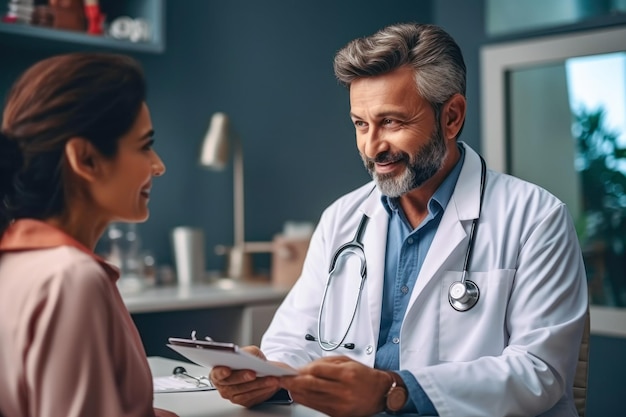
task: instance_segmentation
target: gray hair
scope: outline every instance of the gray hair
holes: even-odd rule
[[[465,96],[466,86],[466,68],[460,48],[451,36],[438,26],[427,24],[404,23],[389,26],[380,30],[371,36],[355,39],[337,52],[334,61],[335,74],[340,83],[349,88],[354,79],[384,74],[404,66],[411,66],[414,70],[418,93],[436,108],[458,93]]]

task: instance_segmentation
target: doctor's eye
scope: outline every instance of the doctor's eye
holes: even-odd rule
[[[367,123],[363,121],[359,120],[354,120],[353,123],[355,127],[359,129],[363,129],[363,128],[367,127]]]

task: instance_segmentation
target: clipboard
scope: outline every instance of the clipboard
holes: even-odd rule
[[[246,369],[255,371],[258,376],[282,376],[295,375],[298,373],[293,369],[289,369],[278,366],[255,356],[240,349],[238,345],[231,343],[226,343],[203,340],[197,340],[178,338],[169,338],[167,346],[185,357],[196,364],[210,368],[217,366],[225,366],[237,370],[241,370]]]

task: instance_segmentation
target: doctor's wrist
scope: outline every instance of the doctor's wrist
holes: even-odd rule
[[[388,414],[397,414],[401,412],[409,400],[407,387],[400,375],[392,371],[383,371],[386,375],[386,387],[383,398],[383,408],[382,410]]]

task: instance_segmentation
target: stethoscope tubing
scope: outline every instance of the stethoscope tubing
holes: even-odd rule
[[[360,301],[360,294],[363,288],[367,275],[367,267],[363,244],[361,240],[369,219],[367,215],[363,214],[354,237],[352,240],[340,246],[335,252],[329,268],[329,276],[324,291],[318,315],[318,323],[317,330],[318,336],[316,339],[320,348],[325,351],[332,351],[343,345],[349,331],[355,319]],[[329,288],[333,277],[333,273],[337,266],[337,262],[339,258],[344,253],[352,253],[358,256],[361,261],[361,267],[360,272],[361,278],[359,288],[359,295],[349,323],[340,341],[337,343],[329,341],[323,341],[321,335],[321,326],[324,308]]]
[[[481,164],[481,172],[480,193],[479,212],[477,217],[473,219],[470,231],[468,246],[466,253],[464,262],[462,278],[461,282],[465,282],[470,262],[471,256],[473,253],[473,246],[475,239],[475,230],[482,211],[482,206],[484,195],[485,186],[486,170],[486,164],[483,158],[480,156]]]

